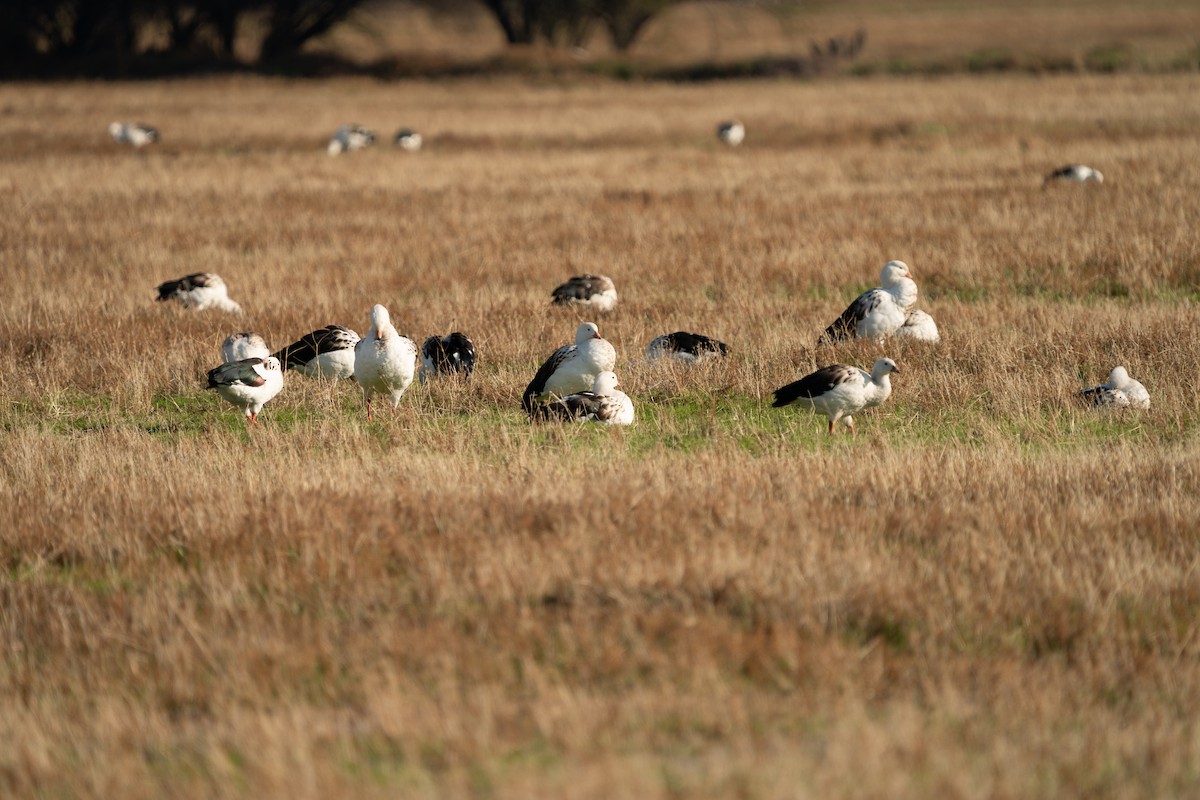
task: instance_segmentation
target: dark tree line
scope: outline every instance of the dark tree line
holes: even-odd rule
[[[500,25],[509,44],[530,44],[539,41],[555,44],[577,45],[582,43],[595,25],[601,25],[608,31],[615,46],[622,51],[631,46],[646,24],[658,13],[681,0],[482,0]]]
[[[107,59],[118,62],[140,55],[138,33],[151,25],[166,31],[166,43],[157,51],[174,55],[206,55],[232,60],[239,30],[250,14],[262,19],[265,25],[259,60],[266,63],[296,55],[307,41],[324,33],[344,19],[365,0],[108,0],[0,0],[0,59],[12,63],[34,59],[52,62]]]

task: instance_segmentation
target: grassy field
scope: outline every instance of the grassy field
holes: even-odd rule
[[[891,79],[691,86],[517,81],[296,83],[263,79],[5,86],[0,101],[0,735],[0,794],[9,797],[311,797],[1184,798],[1200,793],[1200,406],[1200,229],[1200,75]],[[276,347],[331,321],[364,331],[377,301],[413,339],[459,327],[478,342],[482,364],[470,383],[413,386],[396,415],[368,424],[355,386],[322,386],[293,375],[253,432],[202,383],[227,333],[253,328]],[[616,313],[595,321],[620,352],[618,371],[640,414],[631,430],[530,426],[519,411],[519,394],[544,355],[571,338],[579,317],[546,305],[555,283],[583,270],[611,274],[623,297]],[[940,346],[894,343],[815,348],[816,336],[891,258],[907,260],[945,339]],[[827,362],[869,363],[883,351],[901,366],[891,401],[858,419],[859,436],[827,437],[821,417],[768,407],[771,390]],[[728,362],[689,371],[651,369],[640,358],[653,335],[683,328],[718,336],[734,348]],[[193,314],[152,301],[157,282],[199,270],[220,272],[247,315]],[[414,157],[383,147],[331,160],[322,148],[334,126],[354,119],[388,134],[404,124],[424,131],[429,146]],[[1150,389],[1148,413],[1095,414],[1070,399],[1120,363]],[[163,144],[136,154],[106,139],[109,121],[135,118],[159,125]],[[1041,188],[1042,174],[1075,160],[1104,170],[1104,186]],[[737,114],[750,131],[742,149],[720,148],[712,127]]]

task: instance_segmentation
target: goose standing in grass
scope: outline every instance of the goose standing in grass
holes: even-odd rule
[[[371,130],[356,124],[341,125],[335,132],[328,145],[327,149],[328,155],[335,156],[348,151],[361,150],[374,144],[376,136]]]
[[[464,377],[470,377],[476,361],[476,351],[472,342],[464,333],[456,331],[444,337],[430,336],[424,342],[421,351],[421,363],[419,378],[422,383],[438,375],[449,375],[460,374]]]
[[[1117,366],[1112,370],[1106,383],[1086,389],[1078,393],[1079,397],[1089,404],[1099,407],[1128,407],[1145,410],[1151,406],[1148,392],[1141,383],[1131,378],[1124,366]]]
[[[551,398],[589,390],[593,387],[596,376],[602,372],[611,372],[615,369],[616,353],[612,345],[601,337],[595,324],[590,322],[583,322],[577,329],[574,343],[562,346],[553,352],[541,366],[523,394],[522,406],[527,412],[538,402]]]
[[[228,336],[221,345],[222,358],[225,363],[229,363],[254,358],[265,359],[271,355],[268,347],[263,337],[256,333],[250,332],[238,332]]]
[[[283,370],[294,369],[309,378],[339,380],[353,377],[355,364],[355,349],[361,338],[355,331],[340,325],[329,325],[324,328],[312,331],[274,354],[280,360]]]
[[[917,300],[918,290],[907,264],[902,261],[889,261],[881,270],[881,287],[871,289],[859,296],[824,332],[818,340],[818,344],[831,344],[856,338],[881,339],[896,333],[905,322],[907,310]]]
[[[159,133],[156,128],[142,123],[130,123],[112,122],[107,130],[114,141],[120,144],[128,144],[139,149],[145,146],[159,141]]]
[[[388,309],[377,303],[371,310],[371,330],[355,346],[353,376],[363,389],[368,421],[372,420],[371,398],[376,393],[387,397],[394,414],[404,393],[413,381],[416,370],[417,348],[411,340],[399,334],[391,322]]]
[[[225,282],[218,275],[211,273],[196,273],[177,279],[164,282],[157,287],[157,301],[175,300],[185,308],[199,311],[213,308],[233,313],[241,313],[241,306],[229,298]]]
[[[572,278],[555,288],[552,293],[552,304],[578,306],[604,313],[611,311],[617,303],[617,293],[613,281],[607,276],[584,274]]]
[[[724,343],[704,335],[682,331],[678,331],[657,337],[651,341],[647,348],[647,359],[652,362],[662,359],[668,359],[691,365],[705,359],[724,357],[728,352],[728,346]]]
[[[1088,166],[1080,164],[1072,164],[1058,168],[1045,177],[1043,186],[1051,183],[1060,182],[1089,183],[1103,183],[1104,178],[1101,172]]]
[[[423,138],[421,134],[408,128],[402,128],[395,133],[394,140],[394,145],[407,152],[417,152],[423,147]]]
[[[826,415],[828,419],[828,432],[832,434],[838,421],[842,421],[854,434],[853,415],[866,408],[878,405],[891,395],[890,373],[900,371],[891,358],[881,358],[876,361],[870,374],[854,366],[836,364],[824,367],[775,391],[773,408],[794,404]]]
[[[534,406],[529,409],[531,420],[551,421],[556,420],[593,421],[609,425],[631,425],[635,420],[635,411],[632,401],[624,392],[620,391],[617,376],[611,370],[597,374],[590,391],[574,393],[548,403]]]
[[[745,127],[740,121],[734,120],[728,120],[719,124],[717,128],[717,137],[724,143],[732,147],[736,147],[742,143],[745,137]]]
[[[278,394],[283,387],[283,379],[279,361],[275,357],[251,358],[224,364],[207,372],[207,388],[215,389],[223,398],[242,411],[251,426],[258,424],[257,416],[265,404]]]
[[[940,343],[940,334],[935,321],[929,314],[920,310],[908,310],[903,324],[896,332],[896,336],[933,343]]]

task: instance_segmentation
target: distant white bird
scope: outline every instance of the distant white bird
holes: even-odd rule
[[[355,331],[340,325],[329,325],[324,328],[312,331],[274,354],[280,360],[283,370],[293,369],[310,378],[340,380],[353,377],[355,364],[355,348],[361,339]]]
[[[1102,183],[1104,178],[1101,172],[1088,166],[1079,164],[1073,164],[1058,168],[1046,176],[1043,185],[1053,182],[1067,182],[1086,183],[1091,182]]]
[[[632,401],[624,392],[620,391],[617,376],[611,370],[597,374],[590,391],[574,393],[547,403],[533,406],[529,409],[530,419],[543,421],[560,420],[593,421],[609,425],[631,425],[635,420],[635,411]]]
[[[933,318],[925,312],[920,310],[909,310],[906,315],[904,323],[896,332],[897,337],[905,337],[920,341],[935,343],[940,342],[940,336],[938,328]]]
[[[882,268],[880,278],[883,286],[869,290],[858,297],[824,332],[818,340],[818,344],[830,344],[855,338],[881,339],[895,333],[904,324],[908,309],[916,300],[918,291],[907,264],[902,261],[890,261]]]
[[[242,411],[251,426],[257,424],[257,416],[267,402],[277,395],[283,387],[282,371],[278,360],[272,356],[265,359],[252,358],[224,364],[207,372],[207,388],[215,389],[223,398]]]
[[[900,371],[890,357],[876,360],[871,374],[852,366],[837,364],[824,367],[775,391],[773,407],[782,407],[793,403],[828,416],[828,433],[833,434],[836,423],[840,420],[854,433],[853,415],[866,408],[878,405],[888,398],[891,392],[890,373]]]
[[[408,128],[402,128],[395,133],[394,140],[394,144],[407,152],[417,152],[422,148],[423,142],[423,138],[421,134]]]
[[[421,365],[418,377],[422,383],[439,375],[451,375],[460,374],[464,377],[469,377],[475,367],[476,353],[474,345],[468,337],[461,332],[455,331],[444,337],[430,336],[424,341],[421,351]]]
[[[595,324],[590,322],[584,322],[577,329],[574,344],[564,345],[553,352],[541,366],[523,394],[522,407],[529,412],[534,404],[553,397],[560,397],[591,389],[598,374],[615,369],[616,353],[612,345],[601,337]]]
[[[233,313],[241,313],[242,309],[237,303],[229,299],[226,285],[219,275],[211,273],[196,273],[174,280],[166,281],[157,287],[158,296],[157,301],[175,300],[185,308],[199,311],[213,308]]]
[[[719,124],[717,128],[717,135],[720,140],[727,145],[735,147],[739,145],[744,141],[745,135],[745,127],[740,121],[734,120],[728,120]]]
[[[1085,402],[1098,407],[1128,407],[1145,410],[1150,407],[1149,394],[1143,385],[1130,377],[1125,367],[1117,366],[1111,372],[1107,382],[1084,390],[1077,394]]]
[[[130,123],[112,122],[108,129],[110,135],[115,142],[122,144],[129,144],[136,148],[142,147],[159,141],[159,133],[157,129],[142,123]]]
[[[328,155],[335,156],[345,152],[363,149],[373,144],[376,137],[374,132],[357,124],[341,125],[335,132],[328,145],[327,149]]]
[[[572,278],[555,288],[552,293],[552,305],[566,305],[583,307],[599,312],[610,312],[617,304],[617,294],[614,283],[608,276],[584,274]]]
[[[391,322],[388,309],[377,303],[371,310],[371,329],[355,346],[354,377],[363,389],[368,421],[372,419],[371,401],[373,394],[379,394],[387,397],[394,414],[404,393],[413,381],[416,370],[417,348],[411,340],[399,334]]]
[[[647,348],[647,359],[652,362],[662,359],[668,359],[691,365],[705,359],[723,357],[728,354],[728,346],[724,343],[704,335],[682,331],[678,331],[657,337],[651,341]]]
[[[228,336],[221,345],[222,358],[225,363],[229,363],[254,358],[265,359],[271,355],[268,347],[263,337],[256,333],[250,332],[238,332]]]

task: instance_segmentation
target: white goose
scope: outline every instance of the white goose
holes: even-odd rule
[[[614,372],[605,371],[598,374],[590,391],[571,394],[546,404],[533,406],[529,411],[531,420],[560,420],[593,421],[608,425],[631,425],[636,417],[632,400],[619,389],[620,384]]]
[[[394,414],[404,393],[413,381],[416,371],[417,347],[409,338],[400,335],[390,321],[389,311],[383,306],[377,303],[371,310],[371,329],[355,346],[353,376],[363,389],[368,421],[372,419],[371,401],[373,394],[381,394],[387,397]]]
[[[355,349],[361,338],[355,331],[340,325],[329,325],[324,328],[312,331],[274,354],[280,361],[284,370],[293,369],[310,378],[340,380],[354,377]]]
[[[1081,391],[1078,396],[1086,402],[1097,407],[1130,407],[1143,410],[1150,408],[1149,394],[1143,385],[1130,377],[1125,367],[1117,366],[1111,372],[1107,382]]]
[[[897,337],[905,337],[920,341],[935,343],[940,342],[940,334],[935,321],[929,314],[920,310],[909,310],[906,315],[904,323],[896,332]]]
[[[213,308],[233,313],[242,313],[241,306],[229,298],[226,284],[220,276],[213,273],[194,273],[181,278],[164,282],[157,287],[157,301],[175,300],[185,308],[199,311]]]
[[[890,261],[882,268],[880,276],[882,286],[869,290],[858,297],[843,313],[838,319],[827,328],[818,340],[818,344],[830,344],[855,338],[881,339],[895,333],[904,324],[908,308],[917,300],[918,290],[907,264],[902,261]]]
[[[1052,182],[1103,183],[1104,178],[1101,172],[1088,166],[1080,164],[1072,164],[1058,168],[1045,177],[1043,186]]]
[[[601,275],[583,274],[571,278],[566,282],[556,287],[552,293],[552,305],[562,305],[579,306],[605,313],[612,311],[617,303],[617,294],[614,283],[609,277]]]
[[[553,352],[541,366],[523,394],[522,407],[528,412],[535,403],[551,397],[560,397],[590,389],[599,373],[614,370],[617,355],[612,345],[601,337],[595,324],[590,322],[583,322],[577,329],[574,344],[565,345]]]
[[[280,392],[283,387],[282,371],[278,359],[269,356],[265,359],[252,358],[224,364],[207,372],[207,388],[215,389],[223,398],[241,410],[247,418],[249,426],[258,425],[257,416],[265,404]]]
[[[229,363],[254,358],[267,359],[271,354],[263,337],[256,333],[250,332],[237,332],[229,335],[221,345],[222,358],[225,363]]]
[[[840,420],[854,433],[853,415],[866,408],[878,405],[891,395],[890,372],[900,372],[894,361],[888,357],[876,360],[871,374],[852,366],[837,364],[824,367],[775,391],[773,407],[782,407],[793,403],[828,416],[828,433],[833,434],[836,423]]]
[[[732,147],[740,145],[744,140],[746,131],[744,126],[739,120],[729,120],[719,124],[717,130],[717,137],[724,143]]]
[[[406,152],[417,152],[422,148],[423,142],[423,137],[420,133],[407,128],[402,128],[395,133],[394,140],[394,144]]]
[[[374,144],[376,136],[374,132],[367,128],[354,124],[340,126],[335,132],[328,144],[327,151],[330,156],[337,156],[344,152],[364,149]]]
[[[138,149],[149,144],[159,142],[159,131],[153,127],[142,123],[128,123],[114,122],[109,125],[108,131],[113,140],[120,144],[128,144]]]

